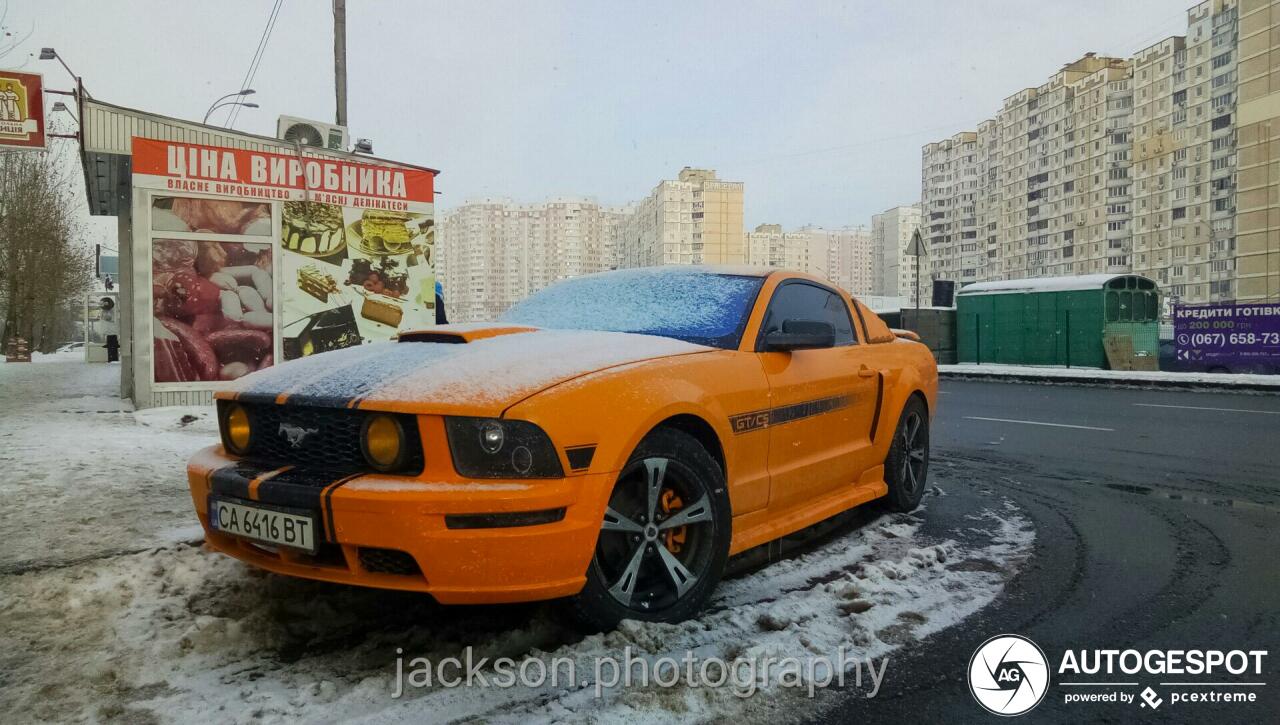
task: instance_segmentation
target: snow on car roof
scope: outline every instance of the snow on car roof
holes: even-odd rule
[[[963,295],[985,293],[1062,291],[1100,289],[1113,279],[1131,276],[1126,274],[1093,274],[1088,275],[1051,277],[993,281],[970,284],[960,289],[956,295]]]

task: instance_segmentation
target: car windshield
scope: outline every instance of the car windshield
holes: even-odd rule
[[[500,321],[548,328],[623,332],[661,336],[719,348],[735,348],[739,343],[749,311],[762,285],[763,277],[725,274],[687,268],[664,267],[609,272],[563,281],[539,292],[514,306],[500,317]]]

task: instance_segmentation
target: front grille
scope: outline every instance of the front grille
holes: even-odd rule
[[[389,549],[366,547],[360,547],[358,553],[361,566],[368,572],[401,575],[421,575],[421,571],[415,559],[409,554],[403,551]]]
[[[364,456],[361,445],[361,432],[364,421],[371,413],[366,411],[257,403],[240,403],[247,412],[253,434],[245,458],[266,464],[302,466],[312,470],[340,474],[373,471]],[[407,456],[404,467],[395,473],[408,474],[421,473],[423,466],[422,447],[415,418],[408,415],[398,415],[406,437]],[[219,401],[220,409],[231,403]]]

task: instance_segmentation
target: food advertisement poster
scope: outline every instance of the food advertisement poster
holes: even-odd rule
[[[44,149],[46,144],[42,75],[0,69],[0,146]]]
[[[285,359],[389,339],[400,331],[434,325],[434,228],[432,172],[411,168],[391,168],[325,157],[289,155],[134,138],[134,186],[155,190],[149,195],[155,382],[185,384],[231,380]]]

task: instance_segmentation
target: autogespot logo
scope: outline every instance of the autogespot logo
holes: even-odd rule
[[[975,651],[969,663],[968,682],[971,692],[978,703],[991,713],[1002,716],[1016,716],[1026,713],[1038,705],[1046,695],[1049,683],[1049,667],[1045,654],[1033,641],[1019,635],[1003,634],[990,638]]]

